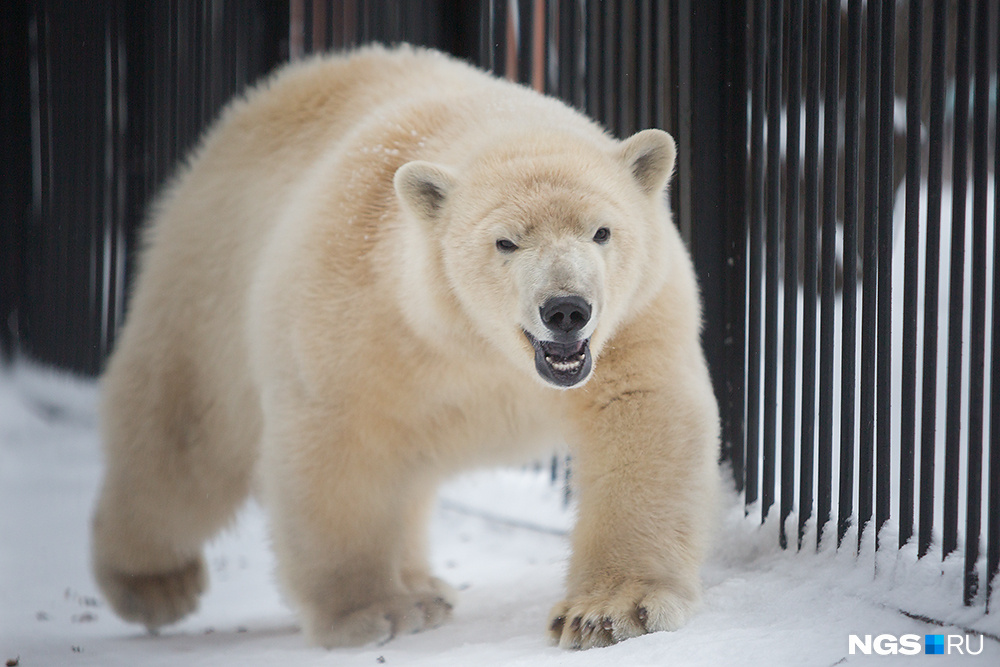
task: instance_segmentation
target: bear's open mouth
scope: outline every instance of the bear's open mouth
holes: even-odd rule
[[[525,335],[535,350],[535,362],[536,370],[542,378],[560,387],[570,387],[579,383],[588,377],[592,368],[592,360],[589,344],[589,338],[570,343],[561,343],[550,341],[540,341],[525,330]]]

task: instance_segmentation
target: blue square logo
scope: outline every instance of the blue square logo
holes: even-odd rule
[[[944,635],[925,635],[925,654],[934,655],[942,655],[944,652]]]

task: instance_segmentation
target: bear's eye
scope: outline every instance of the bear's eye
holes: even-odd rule
[[[498,239],[496,242],[496,246],[499,251],[503,253],[511,253],[518,249],[518,246],[513,242],[508,239]]]
[[[611,232],[609,228],[605,227],[600,227],[596,232],[593,238],[594,242],[602,245],[608,242],[611,236]]]

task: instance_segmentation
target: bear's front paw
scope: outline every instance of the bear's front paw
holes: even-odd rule
[[[304,612],[305,632],[313,643],[327,648],[354,647],[373,643],[383,644],[397,636],[414,633],[440,626],[450,617],[454,602],[453,591],[450,586],[434,578],[431,589],[413,593],[404,593],[389,599],[378,601],[330,621],[322,614]]]
[[[606,592],[578,596],[564,601],[555,606],[550,614],[549,629],[551,639],[563,649],[585,649],[610,645],[629,638],[652,632],[678,629],[686,623],[697,606],[700,596],[698,587],[689,587],[660,583],[633,582],[622,584]]]

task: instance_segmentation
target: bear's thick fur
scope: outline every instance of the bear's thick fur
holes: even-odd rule
[[[431,51],[374,48],[292,64],[229,106],[153,208],[128,319],[103,379],[102,425],[107,469],[93,522],[92,566],[105,596],[120,616],[155,629],[192,612],[207,582],[202,545],[228,523],[253,489],[269,512],[280,580],[312,642],[329,647],[377,642],[441,623],[452,610],[454,591],[428,570],[425,528],[439,482],[459,470],[534,457],[562,438],[571,446],[579,503],[565,598],[553,610],[548,629],[560,646],[586,648],[684,624],[700,597],[699,569],[715,514],[718,414],[699,341],[700,306],[692,265],[667,210],[664,193],[675,159],[674,141],[663,131],[647,129],[620,143],[566,105]]]

